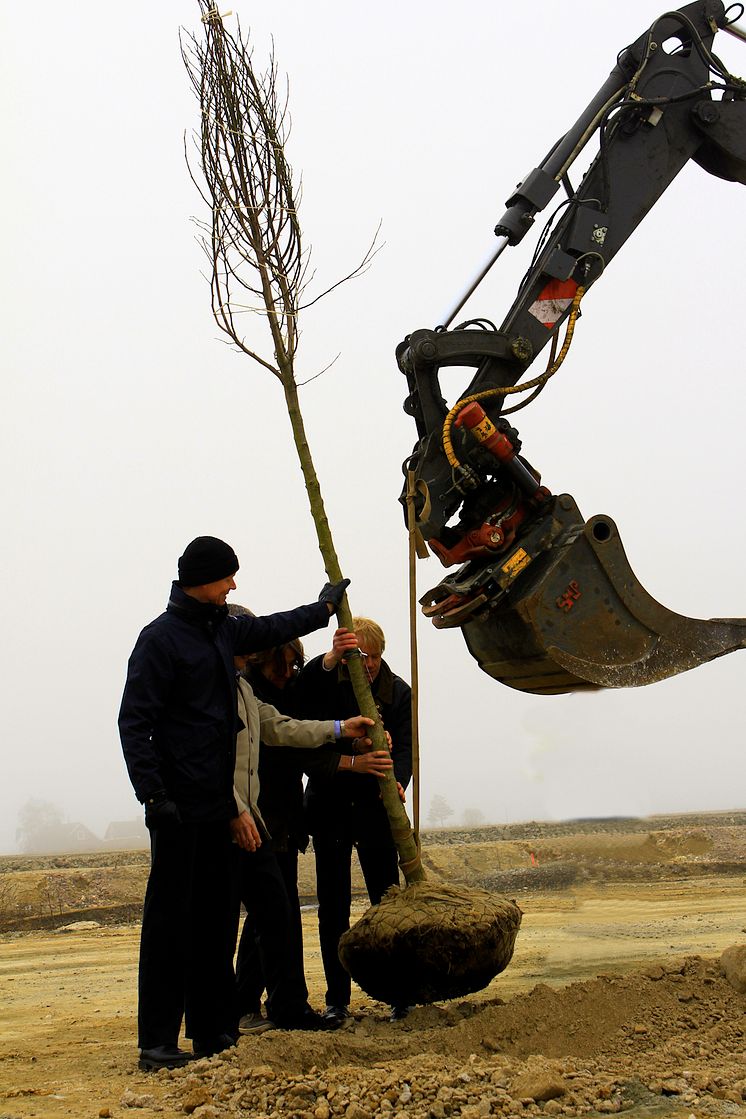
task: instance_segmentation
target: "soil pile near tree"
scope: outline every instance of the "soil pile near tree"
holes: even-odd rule
[[[725,980],[717,961],[691,957],[620,977],[602,977],[556,991],[542,984],[502,1005],[499,1000],[418,1008],[396,1028],[369,1011],[334,1035],[267,1034],[242,1042],[236,1052],[163,1076],[163,1104],[179,1112],[198,1099],[222,1116],[247,1109],[255,1116],[309,1114],[318,1119],[336,1114],[358,1119],[383,1113],[439,1117],[458,1114],[475,1118],[492,1114],[583,1114],[589,1110],[614,1113],[644,1103],[662,1111],[684,1107],[717,1114],[733,1114],[733,1104],[743,1105],[746,1088],[744,998]]]
[[[231,1119],[238,1114],[283,1119],[361,1119],[381,1115],[402,1119],[475,1119],[489,1115],[573,1115],[624,1111],[635,1118],[746,1115],[746,997],[721,974],[720,956],[731,945],[746,947],[743,895],[746,876],[746,817],[727,814],[647,820],[514,825],[510,828],[434,832],[424,848],[432,875],[476,887],[491,875],[513,875],[514,894],[524,915],[511,964],[485,990],[458,1000],[418,1008],[402,1021],[391,1023],[387,1006],[354,989],[351,1022],[334,1034],[278,1032],[243,1038],[227,1058],[193,1063],[179,1075],[148,1075],[137,1070],[136,1029],[137,925],[80,926],[78,910],[48,917],[51,931],[7,932],[0,939],[0,1115],[46,1119],[74,1115],[196,1115],[198,1119]],[[2,860],[7,906],[60,904],[69,892],[50,889],[49,875],[62,875],[83,897],[112,905],[141,900],[146,868],[140,859],[119,854],[115,863],[92,857]],[[304,912],[307,975],[312,1005],[322,1007],[325,987],[318,943],[316,912]],[[746,954],[743,950],[727,957],[733,966]]]

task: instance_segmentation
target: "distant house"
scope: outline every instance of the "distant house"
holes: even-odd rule
[[[108,849],[129,850],[142,848],[150,845],[149,833],[142,818],[137,818],[132,820],[111,822],[106,829],[103,846]]]
[[[60,822],[38,828],[28,837],[24,845],[24,850],[30,854],[75,853],[96,851],[102,848],[102,840],[83,824],[77,822],[65,823]]]

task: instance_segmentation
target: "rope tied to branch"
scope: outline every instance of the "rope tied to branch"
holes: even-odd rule
[[[220,14],[216,5],[201,17],[201,21],[206,24],[213,22],[218,22],[222,23],[223,19],[233,15],[232,9],[224,13]]]

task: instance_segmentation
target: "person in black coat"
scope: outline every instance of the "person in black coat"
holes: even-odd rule
[[[399,882],[397,853],[376,777],[363,775],[354,780],[340,774],[332,777],[310,774],[305,797],[307,827],[313,838],[316,869],[320,946],[327,985],[325,1019],[332,1025],[348,1017],[352,981],[337,957],[340,936],[349,928],[351,901],[351,856],[355,846],[371,904],[377,904],[390,886]],[[389,733],[395,775],[402,797],[412,775],[411,689],[407,683],[393,672],[382,657],[386,642],[380,625],[367,618],[353,618],[354,633],[343,628],[336,630],[332,650],[308,663],[300,675],[294,700],[296,711],[305,718],[326,718],[331,711],[344,718],[359,710],[343,655],[359,647],[384,729]],[[393,1008],[393,1017],[401,1017],[407,1012],[404,1006]]]
[[[126,765],[137,797],[145,806],[145,819],[151,834],[151,867],[144,905],[140,952],[138,1024],[141,1068],[150,1069],[184,1064],[190,1056],[176,1045],[183,1017],[196,1056],[210,1055],[233,1044],[237,1035],[235,987],[232,965],[231,819],[238,815],[232,791],[237,727],[237,698],[233,656],[263,649],[324,627],[341,601],[348,580],[324,587],[317,603],[262,617],[229,617],[226,599],[239,566],[235,551],[223,541],[207,535],[190,542],[180,559],[167,610],[142,630],[131,655],[119,717],[119,729]]]
[[[313,750],[261,743],[259,749],[257,810],[261,820],[262,844],[258,852],[237,851],[246,914],[239,942],[236,966],[240,1034],[261,1032],[284,1020],[297,1029],[329,1028],[337,1024],[322,1020],[310,1009],[304,970],[302,921],[298,886],[298,855],[308,847],[309,837],[305,824],[303,776],[313,774],[320,783],[341,772],[354,782],[367,773],[383,775],[393,766],[386,751],[340,755],[335,745]],[[304,661],[304,649],[299,639],[285,645],[250,656],[241,674],[248,682],[256,700],[294,718],[294,683]],[[266,988],[269,1019],[261,1014],[261,1001]],[[244,607],[231,605],[230,612],[244,612]]]

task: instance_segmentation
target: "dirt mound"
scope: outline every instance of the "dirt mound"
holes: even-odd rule
[[[743,884],[746,874],[746,815],[597,822],[533,825],[474,832],[465,843],[433,843],[424,850],[434,876],[475,885],[490,874],[514,876],[503,897],[517,897],[525,914],[512,963],[486,991],[452,1002],[417,1009],[405,1021],[388,1022],[388,1008],[353,988],[353,1019],[337,1034],[272,1033],[242,1040],[226,1059],[192,1063],[178,1076],[138,1072],[136,1008],[138,927],[124,926],[0,935],[0,1114],[19,1119],[59,1119],[63,1115],[194,1115],[199,1119],[333,1119],[474,1119],[491,1115],[526,1116],[627,1112],[637,1119],[746,1115],[746,994],[739,994],[721,977],[717,961],[730,944],[745,946]],[[15,870],[0,862],[0,915],[36,920],[25,906],[53,915],[54,928],[113,911],[143,892],[146,865],[122,855],[61,865],[26,858]],[[303,914],[306,970],[312,1006],[322,1007],[325,988],[315,911]],[[638,858],[643,848],[657,849],[658,861]],[[704,852],[699,831],[713,844]],[[353,920],[366,906],[355,904]]]
[[[522,890],[561,890],[575,885],[579,880],[588,876],[578,865],[560,862],[539,866],[532,866],[525,869],[519,868],[485,875],[479,881],[480,886],[497,894],[509,897]]]
[[[443,882],[491,890],[509,898],[520,892],[565,889],[584,882],[645,881],[653,871],[660,880],[714,874],[722,876],[746,874],[746,815],[733,813],[633,820],[577,821],[550,824],[535,823],[459,831],[425,832],[422,859],[430,877]],[[131,919],[141,905],[149,866],[148,851],[110,852],[72,855],[38,856],[0,856],[0,930],[48,927],[60,918],[112,920]],[[299,890],[305,903],[315,903],[314,859],[308,856],[299,863]],[[354,858],[352,881],[354,897],[367,897],[360,868]]]
[[[339,1114],[354,1119],[397,1112],[439,1118],[456,1114],[473,1119],[500,1112],[578,1115],[588,1111],[616,1112],[635,1104],[657,1102],[728,1115],[746,1096],[746,1068],[744,1064],[746,998],[736,993],[722,975],[717,961],[693,957],[622,977],[603,977],[556,991],[542,984],[506,1003],[496,1000],[419,1008],[394,1028],[372,1004],[343,1030],[332,1034],[270,1033],[244,1040],[229,1054],[158,1076],[164,1083],[163,1103],[180,1111],[202,1106],[205,1119],[242,1109],[259,1118],[275,1114],[307,1115],[322,1119]]]

